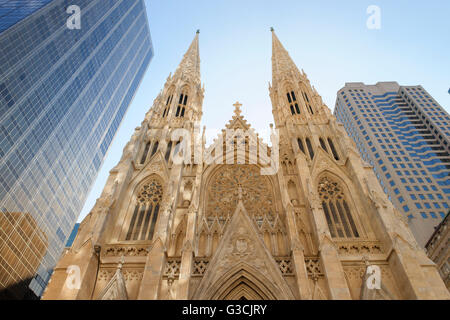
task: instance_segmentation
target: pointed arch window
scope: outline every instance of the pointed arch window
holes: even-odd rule
[[[180,96],[176,113],[176,117],[184,117],[187,103],[188,101],[188,96],[186,92],[182,92]]]
[[[168,162],[171,154],[172,146],[172,141],[170,141],[167,147],[166,154],[165,153],[165,158],[166,162]]]
[[[323,139],[321,138],[319,138],[319,141],[321,146],[324,151],[328,152],[327,146],[326,145]]]
[[[143,186],[136,198],[136,202],[131,220],[126,237],[126,241],[133,240],[152,240],[160,208],[163,192],[161,184],[157,180],[152,180]]]
[[[151,144],[149,140],[146,145],[142,156],[141,161],[141,162],[139,163],[144,164],[147,158],[147,157],[150,147]]]
[[[327,177],[323,177],[319,183],[318,192],[320,197],[328,226],[332,237],[337,238],[359,238],[360,236],[353,218],[348,201],[339,183]]]
[[[300,114],[300,109],[294,91],[291,91],[287,93],[287,97],[291,112],[292,115]]]
[[[306,92],[302,92],[304,98],[308,109],[311,114],[314,114],[314,112],[311,106],[311,104],[308,96]]]
[[[309,154],[311,160],[313,160],[314,156],[314,150],[313,150],[311,142],[309,138],[307,138],[305,139]]]
[[[302,139],[300,138],[297,139],[297,140],[299,148],[304,154],[306,154],[305,151]]]
[[[168,116],[170,110],[170,106],[173,98],[173,94],[170,94],[168,97],[167,102],[166,100],[166,105],[162,116],[163,118]]]
[[[334,144],[333,143],[332,139],[328,138],[328,143],[330,147],[332,153],[335,159],[335,160],[339,160],[339,156],[336,149],[335,148]]]
[[[157,140],[153,146],[151,154],[150,158],[151,157],[153,157],[153,156],[157,151],[159,146],[159,142]]]

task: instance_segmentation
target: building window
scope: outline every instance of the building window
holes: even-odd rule
[[[168,116],[170,110],[170,106],[173,98],[173,94],[169,94],[168,99],[167,99],[165,108],[162,116],[163,118]]]
[[[307,138],[305,139],[309,153],[309,154],[312,161],[314,157],[314,151],[313,149],[309,138]]]
[[[305,102],[307,106],[308,110],[311,114],[314,114],[314,112],[312,108],[310,103],[309,98],[306,92],[302,92],[303,94],[303,96],[305,100]]]
[[[151,154],[150,158],[151,157],[153,157],[153,155],[157,152],[159,144],[159,143],[157,140],[153,146]]]
[[[144,150],[141,160],[141,162],[139,163],[143,164],[145,163],[148,153],[148,152],[150,148],[150,142],[147,142],[147,143]]]
[[[165,153],[165,158],[166,162],[168,162],[171,154],[172,146],[172,141],[170,141],[167,147],[166,154]]]
[[[297,139],[298,145],[300,150],[305,154],[305,152],[303,142],[301,138],[299,138]]]
[[[161,184],[154,179],[142,187],[137,197],[136,202],[131,220],[126,237],[126,240],[152,240],[157,220],[163,193]]]
[[[176,117],[184,117],[185,113],[186,105],[187,105],[188,97],[187,93],[183,92],[184,93],[181,93],[177,109],[176,113]]]
[[[292,115],[299,114],[300,114],[300,110],[299,107],[294,91],[291,91],[287,93],[287,97],[291,112]]]
[[[321,146],[324,151],[328,152],[326,145],[323,139],[321,138],[319,138],[319,141]]]
[[[331,139],[329,137],[327,140],[333,155],[335,159],[335,160],[339,160],[339,157],[335,147]]]
[[[320,179],[318,191],[321,199],[324,212],[332,237],[339,238],[358,238],[359,234],[351,213],[350,207],[341,186],[336,182],[327,177]]]

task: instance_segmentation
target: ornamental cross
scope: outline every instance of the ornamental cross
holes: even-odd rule
[[[242,105],[241,103],[237,102],[234,104],[233,105],[235,108],[235,114],[240,115],[241,111],[241,109],[240,109]]]

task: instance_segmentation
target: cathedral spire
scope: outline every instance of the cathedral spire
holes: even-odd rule
[[[291,74],[293,71],[300,73],[297,67],[289,55],[287,51],[283,46],[275,33],[273,28],[271,28],[272,36],[272,85],[273,85],[287,74]]]
[[[195,83],[200,84],[200,66],[199,43],[199,35],[200,31],[197,30],[195,37],[186,53],[185,54],[174,75],[175,79],[177,77],[184,78],[188,80],[192,80]]]

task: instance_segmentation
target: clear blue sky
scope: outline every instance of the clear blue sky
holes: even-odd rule
[[[264,136],[273,120],[268,92],[268,83],[271,79],[271,40],[270,27],[274,27],[278,36],[299,68],[303,68],[327,105],[333,110],[337,91],[347,82],[363,82],[367,84],[374,84],[379,81],[396,81],[403,85],[422,85],[449,113],[450,103],[450,1],[446,0],[411,1],[401,0],[368,1],[360,0],[335,1],[289,0],[272,1],[260,0],[152,0],[146,2],[155,55],[136,96],[123,121],[80,216],[80,222],[91,209],[100,195],[110,171],[120,159],[123,148],[131,136],[135,127],[139,126],[170,72],[174,72],[194,36],[197,29],[201,29],[200,38],[201,71],[206,90],[203,108],[203,124],[207,126],[208,141],[212,140],[233,114],[232,104],[238,100],[243,104],[243,114],[256,130]],[[370,30],[365,26],[369,16],[366,12],[368,5],[378,5],[381,10],[381,30]]]

